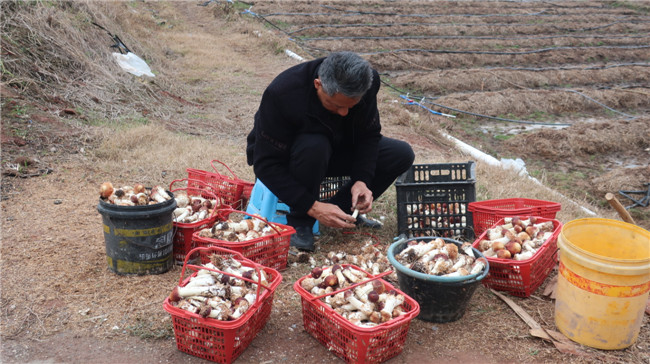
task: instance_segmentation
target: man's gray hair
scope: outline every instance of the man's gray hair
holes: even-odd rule
[[[336,93],[340,93],[347,97],[354,98],[359,98],[363,96],[367,90],[371,87],[373,79],[373,73],[369,62],[352,52],[337,52],[327,56],[320,66],[318,73],[324,92],[331,97]]]

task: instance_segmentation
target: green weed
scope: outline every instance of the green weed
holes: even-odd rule
[[[504,135],[495,135],[494,138],[498,140],[503,141],[510,139],[514,137],[515,136],[511,134],[507,135],[508,134]]]
[[[527,119],[530,120],[544,121],[552,119],[552,116],[546,112],[537,110],[527,116]]]
[[[11,116],[20,117],[26,116],[28,112],[27,108],[25,106],[17,105],[11,110],[10,114]]]
[[[134,112],[127,115],[121,115],[113,119],[106,118],[101,113],[89,111],[85,115],[86,119],[81,119],[84,124],[94,126],[106,126],[115,130],[126,129],[149,124],[149,119],[139,114]],[[77,111],[81,114],[81,111]]]

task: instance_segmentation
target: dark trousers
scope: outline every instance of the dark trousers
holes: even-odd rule
[[[352,171],[352,161],[346,148],[334,148],[327,137],[317,134],[303,134],[298,137],[292,146],[291,153],[291,174],[302,184],[308,187],[314,198],[318,199],[321,183],[325,177],[350,176]],[[378,199],[393,183],[397,177],[409,169],[414,160],[415,156],[411,146],[406,142],[386,137],[382,137],[379,142],[378,151],[378,156],[374,178],[367,187],[373,192],[373,199]],[[352,181],[341,187],[336,195],[331,198],[329,202],[338,205],[345,213],[351,213],[351,193]],[[290,212],[287,216],[287,223],[291,226],[311,226],[315,223],[315,219],[306,214],[301,214]]]

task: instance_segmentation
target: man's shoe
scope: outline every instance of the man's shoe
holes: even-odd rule
[[[365,227],[377,229],[383,227],[383,223],[379,221],[369,218],[368,218],[364,215],[359,215],[357,218],[356,223],[355,223],[357,227]]]
[[[295,227],[296,233],[293,234],[290,239],[290,246],[298,249],[299,250],[311,252],[315,251],[314,239],[312,231],[312,227],[308,226],[299,226]]]

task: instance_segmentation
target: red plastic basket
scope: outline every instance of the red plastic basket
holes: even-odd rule
[[[208,249],[214,253],[231,256],[239,261],[245,266],[253,268],[259,273],[262,269],[266,273],[269,284],[260,294],[259,290],[262,285],[257,282],[249,280],[251,282],[258,283],[257,301],[250,307],[242,317],[233,321],[222,321],[210,318],[204,318],[197,314],[172,306],[167,297],[163,303],[163,308],[171,315],[177,348],[182,352],[215,362],[224,363],[231,363],[245,350],[255,337],[264,327],[271,313],[273,298],[276,289],[282,280],[281,274],[274,269],[260,266],[249,260],[244,258],[241,254],[216,247],[194,249],[187,254],[183,267],[179,284],[183,286],[189,281],[190,277],[183,279],[186,267],[194,270],[193,276],[200,269],[210,269],[205,267],[188,264],[188,258],[192,257],[196,251]],[[232,276],[233,274],[217,271]]]
[[[203,237],[199,236],[199,232],[195,232],[192,237],[193,243],[195,247],[200,247],[219,246],[234,251],[239,252],[245,257],[259,264],[279,270],[285,269],[287,265],[288,255],[290,247],[290,236],[295,233],[295,229],[290,226],[271,222],[261,217],[249,214],[245,212],[231,209],[219,214],[224,219],[232,213],[236,213],[263,220],[274,229],[276,233],[258,238],[240,242],[233,242]],[[206,257],[202,257],[202,261],[206,261]]]
[[[403,315],[371,328],[360,327],[350,322],[320,300],[321,296],[315,296],[301,287],[301,282],[310,275],[306,275],[295,282],[293,288],[301,297],[304,329],[336,355],[348,363],[380,363],[400,354],[403,349],[407,336],[410,323],[420,312],[419,303],[386,281],[382,280],[387,289],[393,289],[405,297],[403,307],[407,312]],[[367,273],[369,279],[365,281],[328,294],[332,295],[344,290],[348,290],[372,280],[378,279],[391,272],[386,272],[376,276],[372,275],[353,265],[342,264]]]
[[[254,182],[246,181],[240,178],[224,163],[218,160],[212,160],[210,163],[214,170],[213,172],[190,168],[186,169],[189,179],[199,180],[212,186],[222,200],[224,204],[229,205],[238,210],[243,210],[246,206],[252,190]],[[227,176],[220,173],[214,163],[215,161],[225,167],[232,176]]]
[[[194,248],[192,236],[194,232],[198,231],[211,226],[220,218],[216,211],[231,208],[231,206],[221,204],[216,207],[208,218],[191,223],[186,223],[172,222],[175,229],[173,240],[173,254],[176,265],[182,265],[188,252]],[[216,199],[218,204],[221,200],[215,193],[211,192],[211,187],[200,181],[188,179],[182,179],[171,181],[169,189],[171,193],[180,190],[185,190],[189,196],[200,196],[205,198]],[[187,187],[181,187],[173,188],[174,183],[187,182]]]
[[[554,202],[541,200],[522,198],[509,198],[505,199],[496,199],[468,203],[468,211],[473,213],[473,224],[475,236],[478,236],[491,227],[503,217],[518,216],[537,216],[552,219],[556,218],[556,213],[561,210],[561,204]]]
[[[502,259],[494,257],[486,257],[489,263],[489,270],[488,274],[482,281],[483,285],[499,291],[505,291],[515,296],[522,297],[528,297],[539,288],[556,264],[557,258],[557,240],[563,224],[558,220],[538,217],[538,222],[543,222],[552,221],[554,228],[553,233],[531,258],[519,261],[511,259]],[[487,229],[477,238],[473,244],[474,248],[478,248],[479,242],[487,237]],[[505,218],[500,218],[491,228],[505,224]]]

